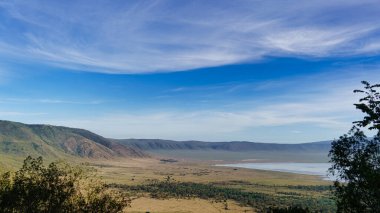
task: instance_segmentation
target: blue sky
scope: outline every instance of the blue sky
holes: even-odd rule
[[[333,139],[346,132],[353,121],[362,118],[352,105],[358,98],[351,91],[361,87],[360,80],[380,83],[380,4],[376,1],[216,1],[138,1],[0,1],[0,119],[32,123],[41,123],[86,128],[107,137],[120,138],[163,138],[167,139],[221,141],[239,140],[292,143]]]

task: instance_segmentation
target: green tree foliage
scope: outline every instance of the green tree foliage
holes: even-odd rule
[[[14,173],[7,172],[0,177],[0,212],[24,212],[28,213],[41,212],[51,213],[70,212],[120,212],[127,204],[122,195],[118,192],[108,189],[103,183],[96,179],[89,177],[89,173],[78,167],[72,167],[67,164],[62,162],[52,163],[44,167],[42,157],[37,158],[27,157],[21,169]]]
[[[355,90],[354,92],[366,95],[358,101],[360,102],[355,104],[356,108],[362,111],[365,115],[362,121],[356,121],[350,131],[332,143],[332,148],[329,154],[333,165],[330,169],[331,174],[338,176],[334,184],[338,212],[380,212],[380,96],[377,90],[380,86],[380,84],[372,85],[367,82],[363,81],[364,86],[364,90]],[[368,129],[374,131],[374,137],[367,137],[362,129]]]
[[[308,208],[304,208],[296,206],[294,207],[277,208],[275,207],[276,208],[271,208],[267,209],[267,213],[311,213],[311,212]]]

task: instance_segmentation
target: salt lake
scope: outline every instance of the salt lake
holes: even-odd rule
[[[328,174],[328,170],[331,166],[331,164],[329,163],[239,163],[235,164],[230,164],[216,165],[219,166],[224,166],[242,168],[265,170],[283,172],[295,173],[299,174],[314,175],[321,176],[323,179],[328,180],[334,180],[334,177],[329,177]]]

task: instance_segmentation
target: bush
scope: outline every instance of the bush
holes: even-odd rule
[[[26,212],[30,213],[39,212],[53,213],[68,212],[119,212],[128,204],[120,192],[107,188],[105,184],[94,178],[90,178],[89,173],[78,167],[72,167],[65,163],[60,162],[50,163],[47,167],[43,165],[42,156],[36,159],[29,156],[24,161],[22,168],[15,173],[7,172],[0,177],[0,212]]]

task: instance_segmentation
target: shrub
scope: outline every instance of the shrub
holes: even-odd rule
[[[52,162],[48,166],[44,166],[42,157],[37,158],[33,158],[29,156],[24,161],[22,168],[15,173],[7,172],[0,177],[0,212],[26,212],[30,213],[39,212],[53,213],[68,212],[120,212],[127,204],[123,195],[119,192],[110,189],[103,183],[97,179],[89,177],[92,174],[79,167],[74,167],[62,162]]]

